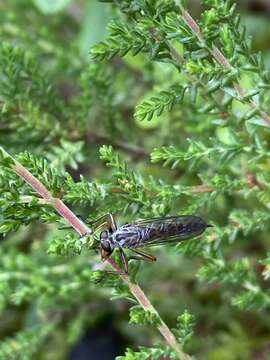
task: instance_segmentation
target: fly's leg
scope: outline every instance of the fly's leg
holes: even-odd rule
[[[108,231],[111,233],[116,231],[117,230],[117,226],[114,217],[111,213],[108,213],[96,219],[95,221],[91,222],[91,224],[94,224],[98,222],[103,219],[106,219],[106,221],[100,224],[95,230],[95,232],[102,228],[102,227],[107,226]],[[123,275],[127,275],[128,273],[128,262],[125,255],[124,251],[120,248],[119,247],[121,262],[124,267],[124,270],[120,268],[120,271],[113,271],[115,270],[107,271],[103,271],[104,275],[102,278],[95,283],[99,283],[104,278],[105,274]],[[101,246],[100,245],[100,250],[101,258],[103,261],[107,259],[111,256],[111,252],[104,255],[102,252],[103,250]]]
[[[141,250],[129,249],[138,255],[136,256],[137,255],[132,256],[127,259],[126,255],[122,248],[119,248],[120,253],[120,257],[123,268],[121,271],[113,271],[115,270],[104,271],[104,275],[97,283],[101,282],[106,274],[115,275],[128,275],[128,264],[129,260],[142,260],[149,261],[153,262],[157,260],[156,257]]]
[[[94,234],[101,229],[106,226],[108,227],[108,223],[106,222],[102,222],[104,223],[99,224],[95,229],[93,233]]]
[[[101,223],[97,228],[96,227],[93,233],[86,233],[81,235],[80,237],[81,239],[89,235],[93,235],[92,236],[100,229],[107,225],[107,222],[105,222]]]
[[[92,225],[100,221],[101,220],[106,219],[106,221],[102,223],[102,226],[104,226],[104,224],[107,224],[109,230],[115,231],[117,230],[117,226],[113,215],[110,213],[108,213],[101,216],[93,221],[90,222],[91,226]],[[100,228],[100,226],[97,227]]]
[[[106,273],[122,275],[127,275],[128,273],[128,259],[127,259],[125,254],[122,248],[119,248],[120,255],[120,259],[122,267],[122,268],[119,269],[122,271],[116,271],[112,270],[110,271],[106,271]],[[110,255],[106,258],[108,259],[110,256]]]
[[[104,270],[103,269],[101,278],[95,281],[96,284],[100,283],[104,279],[107,274],[110,275],[117,275],[119,276],[124,275],[128,275],[125,271],[121,270],[121,271],[108,270]]]
[[[124,270],[124,271],[127,276],[128,273],[128,261],[124,252],[122,248],[119,248],[121,260]]]
[[[138,260],[142,260],[149,261],[153,262],[157,260],[156,257],[141,250],[129,249],[132,251],[137,254],[137,255],[138,256],[134,255],[130,257],[129,256],[129,260],[135,259]]]
[[[97,283],[101,282],[104,278],[106,274],[113,275],[128,275],[128,259],[127,259],[125,254],[122,248],[119,248],[120,253],[120,257],[122,265],[123,265],[123,269],[120,269],[120,271],[110,270],[103,271],[103,276],[98,280],[95,282]]]
[[[96,279],[94,283],[97,284],[101,283],[104,279],[106,275],[116,275],[120,276],[123,275],[127,275],[123,270],[119,271],[109,270],[104,270],[102,271],[102,275],[97,281]]]
[[[92,225],[100,221],[100,220],[107,219],[105,220],[107,221],[103,222],[96,227],[92,235],[94,235],[97,231],[101,229],[105,226],[107,226],[108,229],[111,233],[111,231],[115,231],[117,230],[117,226],[114,218],[112,214],[110,213],[108,213],[103,215],[91,222],[89,223]],[[86,234],[82,234],[81,237],[83,237],[89,235],[87,232]]]

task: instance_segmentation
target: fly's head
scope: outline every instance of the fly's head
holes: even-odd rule
[[[107,230],[105,230],[100,233],[100,238],[101,256],[102,260],[104,261],[109,258],[112,253],[114,249],[112,240],[111,239],[111,233]]]

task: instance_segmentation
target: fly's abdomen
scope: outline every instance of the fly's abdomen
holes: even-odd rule
[[[177,222],[173,222],[168,224],[164,223],[156,225],[156,224],[151,225],[147,228],[143,230],[143,241],[149,241],[154,240],[157,238],[165,237],[174,236],[180,233],[182,229],[183,226],[180,224],[175,223]]]
[[[193,216],[188,216],[184,218],[183,217],[169,221],[159,222],[154,222],[140,231],[142,232],[141,238],[141,242],[144,243],[153,242],[157,239],[161,239],[162,238],[166,239],[175,238],[179,235],[179,240],[182,239],[182,240],[199,235],[206,229],[207,225],[201,218]]]

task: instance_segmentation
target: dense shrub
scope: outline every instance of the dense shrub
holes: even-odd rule
[[[270,220],[269,105],[270,77],[263,54],[257,51],[245,29],[234,3],[224,0],[203,0],[200,13],[191,16],[188,4],[175,0],[136,0],[88,1],[9,0],[1,4],[0,25],[1,40],[0,47],[1,152],[0,283],[1,334],[0,359],[66,359],[71,348],[86,330],[105,322],[116,327],[129,346],[118,359],[149,359],[172,358],[191,359],[192,355],[201,359],[266,359],[269,342],[270,323],[267,315],[270,307],[268,237]],[[94,232],[93,220],[108,212],[115,214],[120,224],[139,219],[184,214],[197,214],[213,225],[199,238],[171,246],[155,247],[152,252],[158,257],[157,263],[131,261],[129,277],[110,275],[97,270],[101,263],[100,256],[95,250],[98,245],[94,235],[80,237],[89,229]],[[261,44],[270,27],[261,19],[260,26],[265,26],[265,34],[261,34]],[[115,269],[119,263],[118,253],[110,263]],[[68,213],[64,203],[73,211]]]

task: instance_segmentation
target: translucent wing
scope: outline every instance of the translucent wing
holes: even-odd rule
[[[136,227],[141,232],[142,236],[140,243],[140,247],[144,247],[165,244],[172,244],[195,237],[199,235],[204,232],[208,225],[204,220],[197,216],[189,215],[184,215],[182,216],[173,216],[160,218],[156,218],[140,220],[128,226]]]
[[[132,223],[132,225],[149,226],[152,224],[170,223],[178,221],[183,223],[187,223],[190,222],[191,219],[198,219],[202,220],[200,217],[192,215],[181,215],[177,216],[159,217],[154,218],[150,218],[138,220],[136,222]]]

